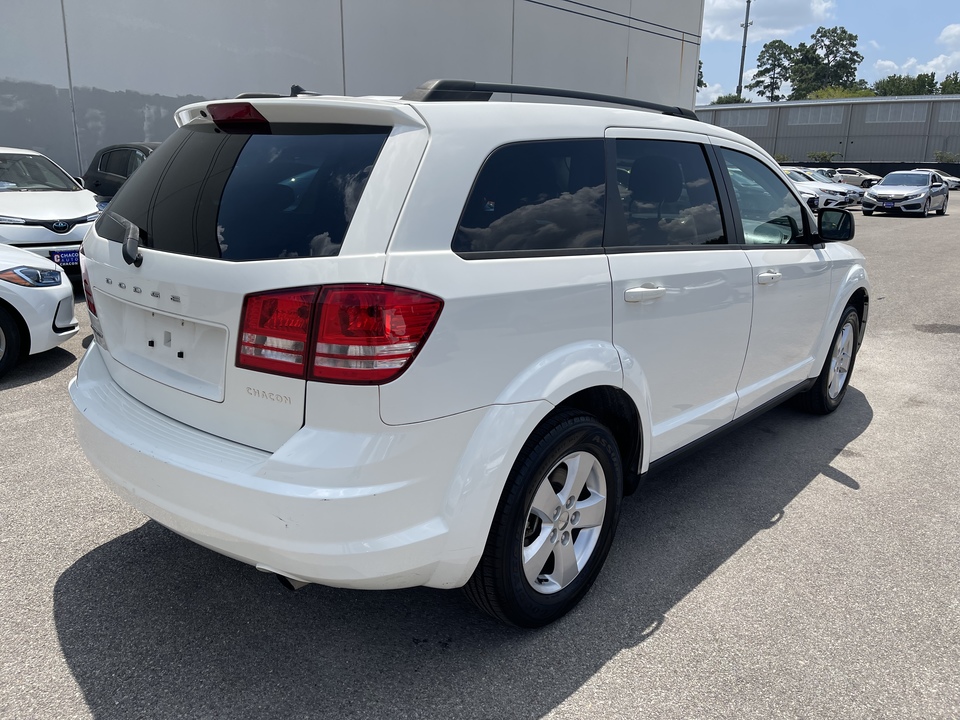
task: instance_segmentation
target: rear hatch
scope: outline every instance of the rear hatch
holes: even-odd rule
[[[312,321],[310,306],[323,285],[381,282],[386,246],[427,141],[427,132],[417,115],[405,105],[388,101],[339,98],[233,100],[188,106],[177,113],[179,128],[124,185],[83,243],[84,284],[95,338],[111,377],[130,395],[167,416],[220,437],[273,452],[303,425],[307,379],[302,367],[304,342],[298,341],[297,328]]]

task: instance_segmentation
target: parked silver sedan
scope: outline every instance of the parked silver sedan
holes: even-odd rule
[[[866,192],[862,201],[862,211],[864,215],[870,215],[875,211],[917,213],[925,218],[932,209],[942,216],[946,212],[949,195],[948,186],[937,173],[929,171],[897,171],[888,174],[876,185],[872,187]]]

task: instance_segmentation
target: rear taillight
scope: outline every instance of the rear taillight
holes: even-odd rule
[[[310,336],[312,313],[318,292],[318,288],[300,288],[247,296],[244,303],[240,327],[240,339],[237,355],[237,366],[278,374],[301,377],[305,375],[307,356],[310,346]]]
[[[323,288],[318,299],[319,312],[314,359],[311,374],[314,379],[340,383],[363,384],[385,383],[397,377],[408,367],[438,318],[442,303],[441,299],[412,290],[379,285],[344,285]]]
[[[393,380],[407,368],[423,344],[436,322],[443,304],[440,299],[417,291],[387,286],[357,284],[294,289],[246,296],[241,321],[241,337],[237,355],[237,366],[261,371],[336,383],[357,384],[381,384]]]
[[[96,316],[96,308],[93,296],[92,289],[85,263],[85,259],[83,256],[82,246],[81,245],[80,256],[81,276],[83,291],[85,296],[88,313],[93,316]]]

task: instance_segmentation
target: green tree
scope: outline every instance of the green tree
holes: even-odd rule
[[[745,99],[739,96],[735,93],[730,93],[732,94],[723,95],[716,98],[711,104],[733,104],[748,103],[753,102],[749,99]]]
[[[952,73],[948,74],[940,84],[939,90],[940,94],[960,94],[960,71],[955,71]]]
[[[874,82],[873,89],[877,96],[900,96],[923,95],[932,95],[937,93],[939,89],[935,79],[934,73],[922,73],[916,76],[894,74]]]
[[[838,156],[842,159],[843,155],[839,152],[821,151],[807,152],[807,158],[816,163],[828,163],[832,161],[834,157]]]
[[[872,90],[868,88],[854,87],[850,88],[831,86],[811,93],[806,97],[809,99],[834,99],[864,97],[874,97],[876,93]]]
[[[788,79],[792,60],[794,55],[794,49],[782,40],[777,39],[769,42],[764,45],[757,59],[757,70],[753,80],[746,87],[772,102],[783,100],[786,96],[780,93],[783,84]]]
[[[699,92],[701,88],[709,87],[708,86],[703,77],[703,65],[702,61],[703,60],[699,61],[698,69],[697,86],[696,91]]]
[[[810,44],[800,43],[797,48],[790,69],[790,80],[792,87],[791,100],[805,99],[812,93],[828,87],[852,88],[862,86],[862,82],[857,81],[856,74],[863,57],[856,49],[858,36],[849,32],[843,27],[826,28],[821,26],[812,34]]]

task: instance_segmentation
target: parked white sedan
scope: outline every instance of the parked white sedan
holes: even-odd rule
[[[99,215],[96,196],[49,158],[32,150],[0,147],[0,243],[24,248],[44,258],[49,258],[65,268],[79,270],[79,246],[86,232]]]
[[[0,378],[24,357],[49,350],[64,342],[78,332],[78,322],[74,313],[73,287],[55,263],[24,250],[0,244]]]

